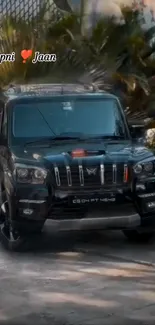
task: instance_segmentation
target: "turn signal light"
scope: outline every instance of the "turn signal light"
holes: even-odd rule
[[[129,172],[128,167],[126,164],[124,167],[124,182],[127,183],[129,179]]]
[[[71,154],[73,158],[79,158],[87,156],[86,151],[82,149],[77,149],[73,151],[72,152]]]

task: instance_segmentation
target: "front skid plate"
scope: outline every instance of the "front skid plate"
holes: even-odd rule
[[[52,219],[52,215],[51,218],[47,222],[49,226],[51,226],[53,230],[63,231],[80,230],[87,230],[118,229],[132,228],[137,227],[141,225],[141,219],[138,213],[134,212],[127,215],[126,214],[116,215],[107,215],[109,214],[104,215],[104,213],[100,211],[100,212],[95,211],[93,212],[88,212],[85,216],[84,218],[73,219],[69,219],[65,218],[60,220],[57,217],[57,220]]]

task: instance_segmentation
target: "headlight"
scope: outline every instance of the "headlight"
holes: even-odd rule
[[[144,170],[147,172],[152,172],[153,170],[153,163],[151,162],[147,162],[149,163],[144,164]]]
[[[28,175],[28,169],[24,168],[18,168],[17,171],[17,176],[20,178],[26,178]]]
[[[139,174],[145,174],[143,175],[153,173],[154,169],[154,166],[152,162],[148,162],[146,163],[138,163],[133,166],[133,169],[134,173],[138,175]]]
[[[135,174],[140,174],[142,172],[143,168],[144,167],[140,164],[136,164],[133,168]]]
[[[17,182],[22,183],[39,184],[43,184],[47,176],[47,171],[44,169],[40,167],[30,166],[22,164],[16,164],[15,166],[14,175],[16,178]]]

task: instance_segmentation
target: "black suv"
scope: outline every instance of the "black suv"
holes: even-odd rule
[[[50,85],[24,85],[9,88],[3,95],[0,102],[1,122],[0,154],[1,219],[1,240],[8,248],[14,250],[22,246],[23,241],[36,233],[40,233],[46,220],[50,218],[53,229],[66,231],[87,230],[95,231],[105,229],[122,229],[124,233],[129,239],[144,240],[151,238],[155,230],[155,161],[154,154],[146,147],[132,139],[130,131],[123,110],[117,97],[107,93],[96,91],[93,86],[49,84]]]

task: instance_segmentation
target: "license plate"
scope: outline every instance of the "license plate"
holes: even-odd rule
[[[114,202],[116,201],[116,197],[111,195],[109,196],[101,196],[103,197],[99,196],[87,197],[80,196],[72,198],[71,203],[74,204],[92,204],[99,203]]]

